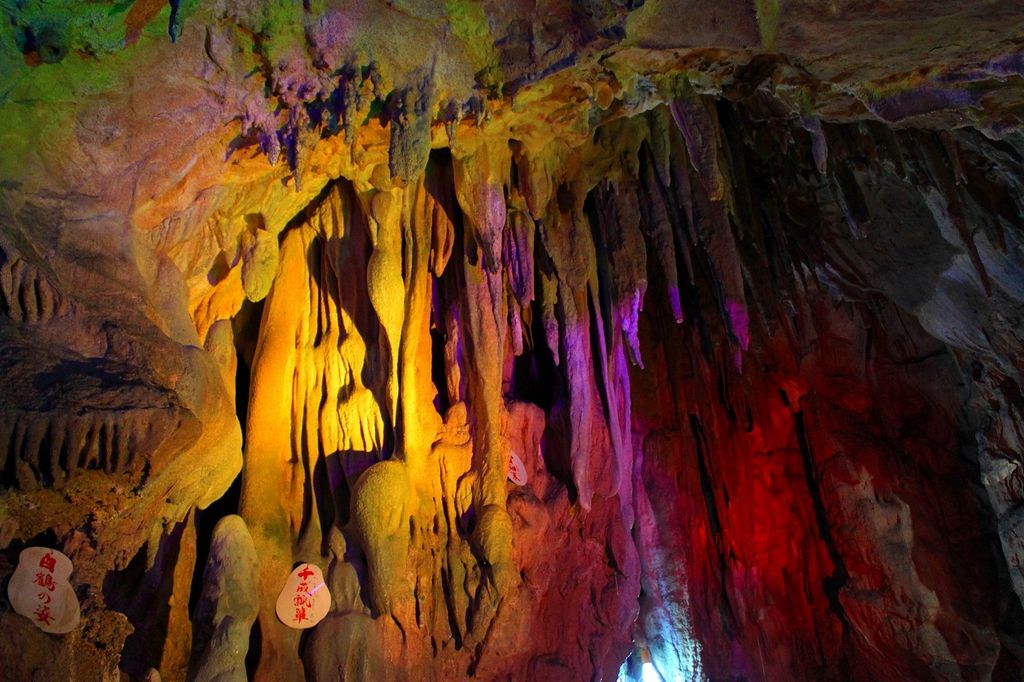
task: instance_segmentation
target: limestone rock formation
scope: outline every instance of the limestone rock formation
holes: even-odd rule
[[[71,557],[82,622],[63,635],[46,634],[0,603],[0,677],[7,679],[506,680],[630,679],[656,674],[665,680],[1015,680],[1024,676],[1024,56],[1019,2],[830,3],[651,0],[193,2],[28,0],[0,5],[0,559],[0,575],[9,582],[25,546],[51,547]],[[331,600],[324,619],[305,632],[285,626],[274,609],[288,574],[301,565],[321,572]]]
[[[247,680],[245,660],[249,645],[250,631],[259,609],[256,590],[259,560],[244,520],[235,514],[221,518],[214,529],[209,556],[203,572],[203,588],[193,616],[192,661],[189,667],[188,679],[197,682],[239,680]]]

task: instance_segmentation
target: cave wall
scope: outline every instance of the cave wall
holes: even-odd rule
[[[646,512],[658,579],[645,586],[647,621],[641,620],[656,663],[667,660],[670,670],[699,659],[710,678],[921,679],[1010,679],[1020,673],[1016,649],[1020,603],[1005,587],[1020,558],[993,549],[997,531],[1005,550],[1013,545],[1012,521],[994,518],[985,499],[994,489],[985,454],[987,433],[1005,433],[1006,415],[975,404],[985,392],[996,403],[1017,372],[1015,361],[994,352],[1017,327],[1016,277],[1005,276],[1013,248],[988,247],[1002,238],[1004,222],[979,217],[988,199],[976,180],[980,167],[1008,195],[1014,182],[997,180],[1005,148],[978,156],[978,137],[915,131],[894,133],[872,126],[826,127],[818,133],[821,145],[794,131],[802,153],[789,148],[784,169],[773,146],[788,136],[734,112],[721,113],[744,124],[728,135],[734,187],[761,189],[735,201],[732,224],[751,306],[750,348],[730,359],[729,326],[701,312],[689,330],[663,323],[673,315],[663,298],[645,311],[656,372],[634,371],[634,420],[642,445],[641,480],[650,500],[678,500],[667,508],[653,503]],[[699,292],[715,291],[714,261],[695,264]],[[985,346],[963,347],[966,314],[984,330]],[[1004,468],[1015,457],[1004,439],[999,461]],[[976,179],[969,197],[966,180],[953,181],[953,174]],[[793,173],[794,159],[802,154],[805,171]]]
[[[136,4],[102,14],[63,6],[3,9],[4,120],[0,166],[0,455],[0,574],[10,574],[24,545],[56,546],[73,558],[84,625],[63,639],[45,635],[0,603],[5,674],[13,679],[391,679],[609,679],[651,661],[664,679],[1017,679],[1023,666],[1021,315],[1024,311],[1019,63],[1012,2],[956,11],[931,2],[904,13],[836,6],[827,16],[796,5],[724,3],[682,32],[665,31],[694,8],[678,2],[452,6]],[[273,610],[286,574],[300,561],[322,568],[333,598],[327,619],[305,634],[284,627]],[[507,481],[510,454],[523,460],[527,485]]]

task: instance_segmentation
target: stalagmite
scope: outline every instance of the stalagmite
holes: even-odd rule
[[[250,630],[259,612],[257,583],[259,572],[259,559],[244,521],[239,516],[227,516],[220,520],[214,530],[210,556],[203,570],[203,590],[196,609],[193,653],[188,675],[189,681],[204,682],[216,680],[246,680],[245,658],[249,646]]]

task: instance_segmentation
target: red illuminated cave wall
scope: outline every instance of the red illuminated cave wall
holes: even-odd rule
[[[660,669],[699,670],[711,679],[1017,679],[1021,604],[1007,589],[1009,575],[977,458],[986,445],[979,424],[1002,434],[996,451],[1012,455],[1012,411],[1000,420],[978,413],[976,400],[998,406],[1002,393],[977,380],[1010,372],[990,353],[947,346],[933,335],[961,335],[958,307],[974,304],[950,295],[941,316],[922,303],[955,268],[973,268],[968,258],[951,259],[941,252],[952,249],[911,183],[963,193],[965,188],[943,180],[951,161],[930,165],[906,157],[955,154],[959,144],[929,133],[888,134],[874,127],[829,127],[827,172],[788,173],[770,156],[764,129],[730,137],[735,194],[729,216],[750,310],[750,346],[743,354],[716,307],[715,262],[694,255],[686,323],[675,326],[669,299],[649,295],[640,323],[644,368],[631,370],[637,525],[643,579],[641,630]],[[991,169],[968,135],[964,163]],[[867,269],[857,253],[883,251],[887,254]],[[994,344],[1008,333],[1005,327],[990,334]],[[844,197],[856,193],[852,215]],[[984,316],[993,299],[970,315]],[[788,164],[802,153],[788,148]],[[665,283],[654,275],[651,292]]]

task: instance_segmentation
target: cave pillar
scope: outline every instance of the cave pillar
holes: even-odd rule
[[[492,578],[499,594],[503,594],[511,584],[511,526],[505,506],[507,467],[510,446],[504,432],[507,416],[502,395],[502,372],[507,340],[507,315],[505,290],[501,267],[501,251],[507,216],[506,199],[511,153],[505,140],[478,140],[453,152],[456,198],[464,213],[466,226],[463,243],[464,310],[468,324],[467,344],[469,365],[472,371],[468,379],[471,404],[475,418],[474,445],[474,468],[478,473],[473,495],[477,513],[474,535],[475,552],[491,567]]]
[[[298,330],[303,327],[309,312],[304,304],[308,299],[307,240],[302,230],[291,230],[283,238],[278,273],[266,302],[252,372],[240,508],[241,514],[250,529],[260,564],[258,585],[260,596],[259,624],[261,635],[262,651],[256,679],[276,682],[303,679],[297,652],[299,633],[284,626],[276,617],[275,602],[284,580],[293,567],[293,535],[302,523],[301,494],[296,501],[292,482],[302,476],[301,465],[293,455],[293,406],[294,378],[298,369]]]

